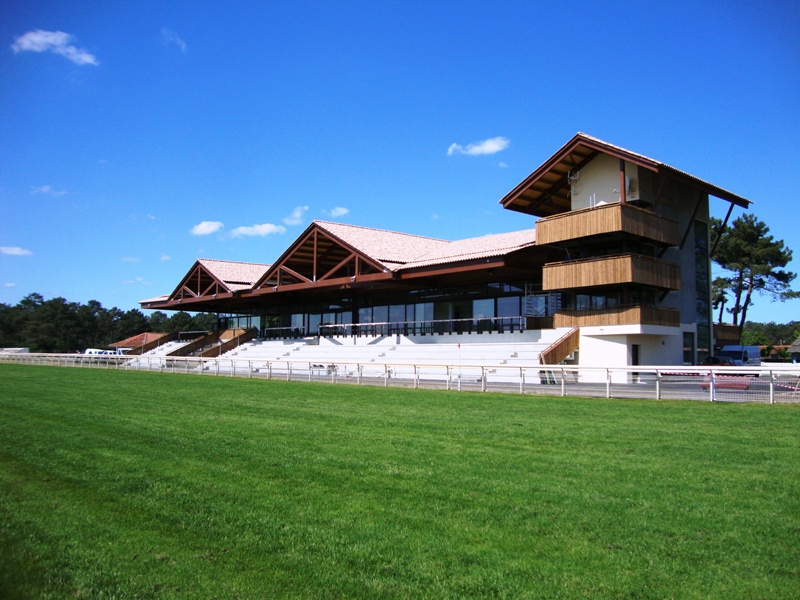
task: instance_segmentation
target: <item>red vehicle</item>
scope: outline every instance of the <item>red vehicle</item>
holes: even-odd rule
[[[704,359],[701,363],[701,365],[716,366],[736,366],[735,361],[729,357],[721,356],[711,356]]]

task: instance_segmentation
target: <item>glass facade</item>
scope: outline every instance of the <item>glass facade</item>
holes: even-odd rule
[[[334,325],[343,326],[358,324],[393,324],[456,320],[483,320],[501,318],[521,317],[525,284],[501,283],[491,283],[457,288],[440,288],[424,290],[411,290],[405,293],[379,294],[369,297],[337,298],[336,304],[318,303],[309,303],[303,306],[293,306],[291,312],[284,314],[277,308],[269,318],[269,327],[276,332],[286,332],[295,335],[318,335],[321,327]]]
[[[712,320],[710,294],[710,266],[708,236],[708,227],[706,223],[699,221],[694,221],[695,272],[696,296],[697,340],[697,360],[701,361],[711,355],[712,345],[711,324]]]

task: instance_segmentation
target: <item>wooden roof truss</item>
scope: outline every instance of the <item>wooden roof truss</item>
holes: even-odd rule
[[[193,267],[169,297],[169,301],[177,301],[207,297],[214,297],[219,294],[230,294],[231,290],[198,262],[197,261]]]
[[[392,277],[380,262],[359,252],[342,241],[313,225],[275,264],[254,287],[254,290],[265,290],[278,291],[282,288],[298,289],[321,286],[350,284],[365,278],[372,280],[376,278],[384,279]]]

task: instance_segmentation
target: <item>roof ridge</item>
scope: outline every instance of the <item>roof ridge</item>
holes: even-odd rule
[[[208,261],[221,262],[233,264],[240,264],[258,266],[272,266],[268,263],[258,263],[242,261],[236,261],[224,259],[200,258],[198,258],[197,261]]]
[[[411,237],[442,242],[452,243],[452,240],[446,240],[441,238],[437,238],[410,233],[401,232],[393,230],[375,228],[357,225],[340,223],[321,220],[314,220],[311,222],[320,225],[332,225],[353,228],[378,232],[391,233]]]
[[[488,237],[505,235],[516,234],[529,231],[534,231],[537,229],[534,227],[530,228],[518,229],[506,232],[494,233],[486,234],[478,236],[467,238],[463,238],[458,240],[454,240],[454,242],[462,242],[470,240],[474,240]]]

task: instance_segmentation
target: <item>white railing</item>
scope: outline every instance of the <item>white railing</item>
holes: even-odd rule
[[[0,355],[0,363],[43,365],[79,368],[90,368],[177,373],[299,381],[338,383],[392,387],[434,388],[464,391],[485,391],[558,396],[601,397],[779,403],[800,402],[800,365],[774,364],[758,367],[681,367],[669,366],[583,367],[563,365],[444,364],[340,361],[320,363],[295,360],[274,360],[234,358],[216,358],[108,355],[10,353]]]

